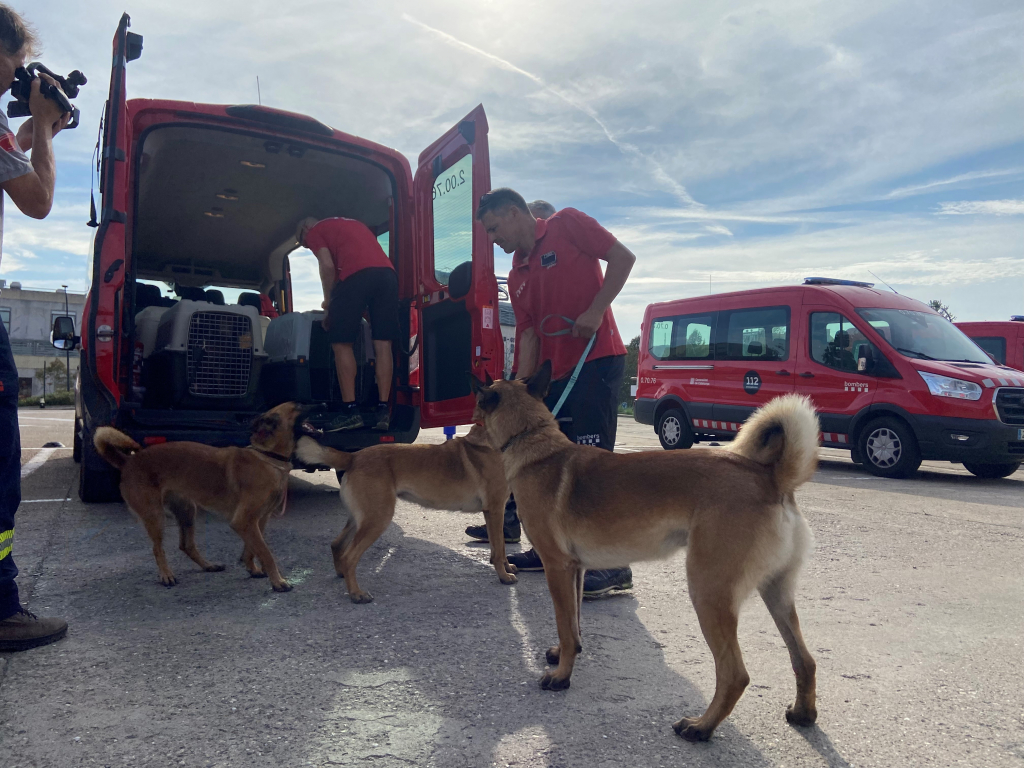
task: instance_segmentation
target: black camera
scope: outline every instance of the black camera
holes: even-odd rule
[[[65,113],[70,113],[72,117],[65,129],[75,129],[80,121],[80,110],[69,101],[78,96],[80,87],[88,82],[86,78],[79,70],[72,71],[66,78],[57,75],[39,62],[32,62],[26,67],[21,67],[16,70],[15,77],[10,89],[13,99],[8,105],[7,115],[12,118],[30,116],[29,103],[33,82],[38,76],[37,71],[46,74],[56,82],[55,86],[44,80],[40,87],[41,94],[57,102]]]

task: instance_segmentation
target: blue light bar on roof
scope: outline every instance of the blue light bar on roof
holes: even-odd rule
[[[1015,322],[1024,322],[1024,315],[1012,315],[1010,319],[1010,321]]]
[[[870,288],[874,287],[874,283],[861,282],[857,281],[839,279],[822,277],[807,277],[804,281],[804,285],[827,285],[848,286],[863,287]]]

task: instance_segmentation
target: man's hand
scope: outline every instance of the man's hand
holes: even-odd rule
[[[57,83],[47,75],[41,73],[33,81],[29,103],[29,107],[32,117],[43,125],[52,125],[54,135],[65,126],[70,118],[70,113],[65,113],[56,101],[45,96],[40,92],[43,78],[52,86],[59,89]]]
[[[590,338],[596,333],[602,323],[604,312],[591,308],[577,318],[572,328],[572,336],[582,338]]]

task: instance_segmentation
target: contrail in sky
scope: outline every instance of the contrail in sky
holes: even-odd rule
[[[656,177],[663,183],[685,204],[696,207],[704,207],[692,198],[684,187],[668,175],[656,161],[645,155],[635,146],[616,138],[601,119],[593,108],[548,84],[541,78],[501,58],[462,41],[447,33],[427,25],[407,14],[403,13],[402,18],[436,36],[449,45],[485,59],[500,69],[518,74],[530,80],[571,107],[585,114],[596,123],[610,142],[625,154],[642,160],[653,168]]]

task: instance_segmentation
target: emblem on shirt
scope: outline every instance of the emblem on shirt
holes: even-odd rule
[[[546,253],[541,256],[541,266],[547,268],[554,266],[557,262],[557,256],[555,251],[551,251]]]
[[[0,136],[0,148],[10,153],[16,152],[16,147],[14,134],[9,132]]]

